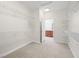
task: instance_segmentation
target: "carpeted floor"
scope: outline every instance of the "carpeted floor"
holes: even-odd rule
[[[24,47],[6,56],[3,58],[73,58],[73,56],[68,46],[64,44],[59,44],[55,42],[54,43],[54,39],[53,41],[49,40],[48,44],[46,41],[41,44],[36,43],[32,43],[27,46]]]

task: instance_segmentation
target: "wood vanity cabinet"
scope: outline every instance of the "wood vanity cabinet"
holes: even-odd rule
[[[45,36],[48,37],[53,37],[53,31],[45,31]]]

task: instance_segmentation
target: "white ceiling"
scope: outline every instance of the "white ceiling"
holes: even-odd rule
[[[41,6],[41,10],[43,8],[44,9],[48,8],[52,10],[53,9],[57,10],[64,9],[66,10],[68,7],[70,3],[69,1],[19,1],[19,3],[25,7],[30,7],[28,8],[33,7],[30,9],[35,9],[36,11],[36,8],[40,8]]]
[[[50,3],[52,3],[52,1],[21,1],[20,3],[27,6],[35,8],[38,8],[44,5],[46,5]]]

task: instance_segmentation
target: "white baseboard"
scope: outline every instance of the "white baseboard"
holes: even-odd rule
[[[42,42],[38,41],[32,41],[39,44]]]
[[[9,51],[2,54],[0,54],[0,58],[2,58],[7,55],[23,47],[33,42],[31,41],[28,42],[17,47]]]

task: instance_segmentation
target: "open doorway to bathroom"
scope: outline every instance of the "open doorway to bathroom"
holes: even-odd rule
[[[53,40],[54,36],[54,29],[53,24],[54,26],[54,20],[52,19],[49,19],[41,21],[41,38],[42,38],[41,42],[44,42]]]

